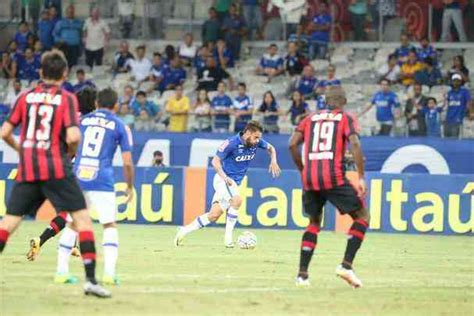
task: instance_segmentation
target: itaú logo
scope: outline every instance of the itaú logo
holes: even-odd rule
[[[253,155],[244,155],[236,157],[235,160],[238,162],[248,161],[253,159],[255,156],[255,154],[251,154]]]

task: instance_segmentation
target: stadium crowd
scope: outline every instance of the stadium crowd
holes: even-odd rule
[[[198,45],[191,34],[185,34],[181,43],[176,47],[169,45],[162,51],[148,51],[146,43],[130,48],[128,41],[121,41],[111,67],[103,66],[103,60],[110,41],[110,28],[101,17],[98,7],[91,9],[89,18],[83,21],[75,17],[74,5],[67,6],[63,18],[58,12],[58,7],[52,4],[42,11],[33,31],[25,20],[20,23],[16,34],[2,53],[1,74],[9,83],[9,91],[0,109],[0,121],[4,120],[12,103],[22,90],[38,83],[41,53],[50,49],[60,49],[65,53],[71,70],[70,79],[63,84],[63,88],[78,94],[85,90],[96,88],[96,83],[88,75],[96,66],[109,73],[111,83],[117,80],[128,84],[120,86],[119,114],[127,124],[137,130],[183,132],[190,131],[221,132],[238,131],[253,117],[260,117],[267,133],[278,133],[283,122],[295,126],[311,111],[325,108],[324,94],[329,89],[343,85],[338,77],[329,48],[331,19],[328,1],[318,1],[317,11],[309,10],[307,1],[294,1],[294,7],[288,8],[283,1],[264,1],[263,10],[256,10],[259,1],[239,1],[217,1],[216,7],[209,8],[209,16],[202,26],[202,45]],[[437,51],[426,37],[414,46],[408,33],[400,37],[400,46],[389,55],[386,62],[372,77],[381,85],[366,104],[354,114],[362,117],[375,106],[379,127],[377,135],[452,137],[460,137],[464,119],[474,120],[474,110],[469,89],[469,70],[465,65],[463,55],[455,55],[448,71],[443,73]],[[272,18],[284,14],[288,15],[289,38],[284,52],[275,44],[270,45],[249,74],[262,77],[269,88],[261,96],[249,95],[248,82],[234,76],[235,70],[242,65],[242,41],[249,39],[271,39],[274,33],[280,32]],[[360,25],[370,13],[373,1],[353,0],[350,8],[355,40],[365,40],[367,33]],[[450,86],[441,99],[432,98],[429,91],[444,84]],[[406,97],[406,103],[400,100],[392,87],[402,87]],[[317,68],[317,60],[329,60],[325,73]],[[274,81],[285,82],[283,94],[272,85]],[[464,29],[457,29],[460,40],[465,38]],[[78,65],[83,51],[85,57],[82,65]],[[400,129],[400,121],[406,122]]]

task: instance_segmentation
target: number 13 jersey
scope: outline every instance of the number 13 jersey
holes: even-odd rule
[[[351,135],[358,133],[358,125],[354,117],[347,113],[339,109],[325,110],[308,115],[299,125],[295,131],[302,133],[304,142],[303,157],[304,168],[302,172],[302,178],[303,186],[305,191],[315,191],[328,190],[346,183],[344,161],[344,156],[348,140]]]
[[[74,166],[75,173],[80,182],[82,189],[86,191],[114,191],[114,179],[113,160],[117,147],[120,147],[122,153],[132,151],[132,137],[129,128],[113,113],[109,110],[105,109],[99,109],[82,117],[80,125],[82,136],[82,140],[78,150]]]

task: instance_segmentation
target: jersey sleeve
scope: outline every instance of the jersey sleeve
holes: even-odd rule
[[[347,114],[347,120],[344,129],[344,135],[348,138],[352,135],[358,135],[359,133],[359,129],[360,129],[356,118],[353,116],[349,114]]]
[[[25,97],[21,96],[16,99],[16,100],[12,109],[7,119],[7,121],[11,123],[15,127],[19,125],[21,121],[21,119],[23,115],[23,108],[24,98]]]
[[[271,146],[270,145],[266,140],[262,139],[260,139],[259,143],[257,145],[258,148],[267,149]]]
[[[310,118],[310,116],[308,116],[300,122],[296,128],[296,131],[302,133],[303,135],[305,134],[305,130],[307,125]]]
[[[79,109],[78,102],[76,96],[72,94],[68,94],[66,97],[66,101],[65,108],[63,112],[64,118],[63,116],[64,122],[64,124],[66,128],[76,126],[80,125],[79,124]]]
[[[131,152],[132,150],[133,143],[133,139],[131,131],[129,127],[124,124],[120,124],[119,127],[120,125],[118,136],[118,142],[122,153],[127,152]]]
[[[228,140],[226,140],[221,144],[216,153],[216,157],[217,156],[222,160],[223,160],[234,150],[236,145],[232,141]]]

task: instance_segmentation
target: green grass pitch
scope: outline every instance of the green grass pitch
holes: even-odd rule
[[[227,249],[223,248],[223,228],[209,228],[188,236],[183,247],[175,248],[172,243],[176,227],[157,226],[120,225],[120,255],[118,269],[122,284],[112,289],[113,299],[103,300],[83,296],[80,285],[56,285],[52,282],[55,269],[57,240],[53,240],[45,246],[37,262],[26,262],[25,255],[29,238],[38,234],[45,227],[46,223],[26,222],[12,238],[0,260],[0,315],[253,315],[474,315],[474,243],[471,237],[449,237],[369,233],[356,259],[356,271],[364,283],[364,287],[355,291],[334,275],[334,269],[339,262],[345,248],[346,240],[344,235],[325,231],[320,234],[317,252],[312,262],[310,272],[312,284],[310,288],[296,288],[294,282],[299,256],[300,231],[268,230],[253,230],[259,239],[255,250]],[[73,273],[83,279],[81,260],[71,258],[71,268]],[[102,268],[101,247],[99,246],[98,273],[100,277]],[[96,226],[97,241],[101,241],[101,228]]]

